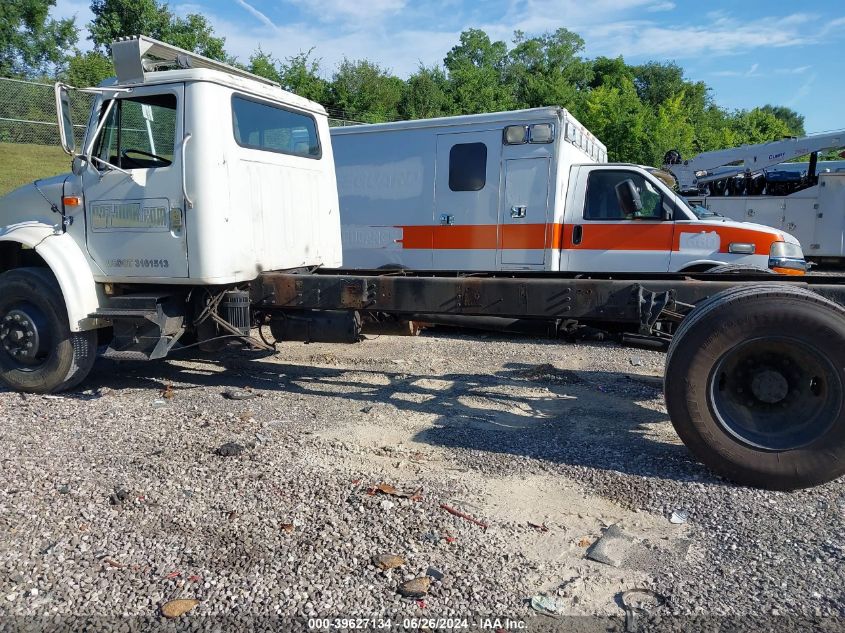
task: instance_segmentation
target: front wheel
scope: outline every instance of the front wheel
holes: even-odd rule
[[[808,290],[769,283],[732,288],[712,297],[694,309],[679,327],[668,352],[664,387],[667,406],[674,427],[688,448],[713,471],[738,483],[763,488],[786,490],[807,487],[830,481],[845,473],[845,309]]]
[[[71,389],[82,381],[89,373],[95,360],[97,340],[96,331],[71,332],[61,290],[50,270],[39,268],[22,268],[0,274],[0,380],[12,390],[33,393],[48,393]]]

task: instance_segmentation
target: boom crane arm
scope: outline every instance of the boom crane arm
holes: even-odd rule
[[[837,149],[845,145],[845,131],[839,131],[830,133],[814,135],[798,138],[791,138],[760,144],[706,152],[681,162],[677,152],[668,152],[664,169],[671,172],[677,178],[679,190],[683,193],[698,190],[699,185],[743,174],[748,174],[809,154],[830,149]],[[674,154],[677,158],[675,162],[669,159]]]

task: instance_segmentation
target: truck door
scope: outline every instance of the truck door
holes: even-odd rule
[[[188,277],[187,220],[182,184],[183,95],[184,84],[135,88],[129,93],[116,99],[108,110],[109,101],[104,101],[101,112],[106,118],[93,145],[92,156],[96,159],[83,174],[87,248],[92,258],[110,278],[142,278],[159,279]]]
[[[432,234],[433,268],[449,270],[495,270],[498,240],[498,217],[500,184],[501,130],[441,134],[437,136],[435,187],[434,224]]]
[[[547,155],[539,157],[506,159],[504,163],[504,192],[500,223],[500,260],[503,268],[539,268],[544,265],[549,228],[548,224],[550,159]]]
[[[674,223],[666,216],[663,196],[658,187],[640,173],[623,167],[601,167],[581,166],[576,169],[578,174],[572,194],[567,199],[565,242],[568,270],[590,272],[667,272],[669,267],[674,235]],[[617,185],[624,186],[628,180],[633,186],[641,202],[642,210],[636,213],[626,212],[618,196]]]

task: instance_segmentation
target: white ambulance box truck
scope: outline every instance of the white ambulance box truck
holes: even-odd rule
[[[546,107],[526,110],[337,128],[331,129],[340,201],[344,267],[355,269],[385,269],[489,271],[508,270],[631,272],[703,271],[723,264],[803,270],[805,266],[797,240],[779,230],[720,218],[703,220],[649,168],[626,164],[608,164],[606,146],[562,107]]]

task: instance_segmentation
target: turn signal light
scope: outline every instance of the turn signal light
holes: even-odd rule
[[[79,196],[66,196],[62,198],[63,205],[67,207],[71,207],[82,206],[82,198]]]

